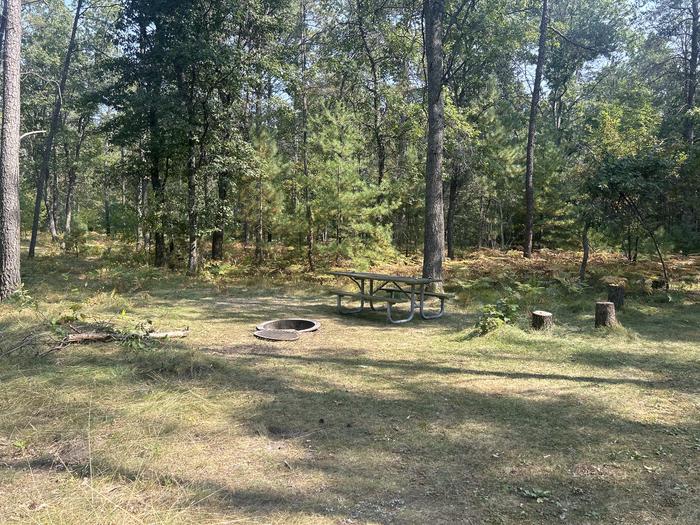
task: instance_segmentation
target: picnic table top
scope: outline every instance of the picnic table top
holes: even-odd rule
[[[360,272],[340,271],[327,272],[332,275],[360,279],[364,279],[389,282],[397,282],[411,284],[427,284],[441,281],[441,279],[428,278],[394,275]]]

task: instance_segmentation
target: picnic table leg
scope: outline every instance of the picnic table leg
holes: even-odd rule
[[[360,277],[359,282],[355,279],[353,278],[351,279],[355,282],[359,289],[361,294],[364,295],[365,293],[365,279]],[[364,307],[364,298],[360,298],[360,306],[359,310],[361,311]]]
[[[415,297],[415,286],[413,283],[411,286],[411,291],[410,312],[408,317],[404,319],[394,319],[392,316],[392,303],[390,302],[387,303],[387,317],[390,323],[395,324],[399,324],[406,323],[412,320],[414,316],[416,304]]]
[[[343,308],[341,303],[343,295],[339,294],[337,297],[337,309],[338,313],[345,315],[348,314],[352,314],[359,313],[363,311],[363,307],[361,305],[359,308],[349,309],[345,309]]]
[[[427,285],[422,285],[421,289],[420,306],[420,315],[422,319],[427,320],[435,319],[439,318],[443,316],[445,312],[445,298],[440,296],[440,309],[438,313],[433,315],[424,313],[425,295],[425,286]]]
[[[337,298],[337,309],[338,313],[343,314],[353,314],[362,312],[364,308],[364,298],[360,298],[360,305],[358,308],[350,309],[343,309],[342,304],[341,305],[343,295],[339,294]],[[360,279],[359,283],[356,279],[352,278],[351,279],[358,287],[362,295],[364,295],[365,286],[364,279]]]
[[[369,280],[370,288],[369,294],[372,296],[374,295],[374,284],[373,286],[374,280],[372,279]],[[371,310],[373,311],[377,311],[377,308],[375,308],[373,298],[369,300]]]

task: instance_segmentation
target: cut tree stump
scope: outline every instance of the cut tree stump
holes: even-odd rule
[[[602,301],[600,302],[596,302],[595,317],[595,328],[605,326],[609,327],[617,325],[615,306],[613,302]]]
[[[625,290],[624,286],[618,285],[608,285],[608,302],[612,302],[615,306],[615,310],[621,310],[624,306],[624,300]]]
[[[532,316],[531,325],[533,329],[538,330],[547,330],[554,327],[553,314],[545,311],[538,310],[532,312]]]
[[[653,279],[651,285],[653,290],[654,289],[661,289],[665,287],[666,285],[666,281],[662,279]]]

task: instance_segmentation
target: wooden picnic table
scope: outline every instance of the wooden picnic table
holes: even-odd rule
[[[451,295],[425,290],[431,283],[440,282],[439,279],[361,272],[341,271],[336,271],[328,273],[337,277],[345,277],[352,281],[358,288],[357,293],[345,290],[331,290],[337,297],[337,304],[338,312],[342,314],[350,314],[359,313],[365,310],[365,301],[369,304],[370,310],[377,311],[375,304],[385,304],[388,321],[395,324],[405,323],[412,320],[417,306],[422,319],[435,319],[444,316],[445,308],[445,301]],[[396,304],[407,301],[411,304],[408,316],[402,319],[394,319],[392,312]],[[425,307],[426,298],[436,298],[440,300],[440,311],[436,314],[430,314],[426,312]],[[344,297],[359,301],[361,306],[353,309],[347,309],[342,306],[342,301]]]

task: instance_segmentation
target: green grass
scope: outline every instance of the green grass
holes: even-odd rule
[[[261,279],[206,274],[196,279],[104,258],[42,257],[23,266],[27,292],[39,306],[0,305],[1,348],[7,348],[31,331],[46,337],[0,362],[0,521],[30,523],[644,523],[699,523],[700,517],[700,330],[699,259],[676,259],[676,274],[685,278],[671,296],[649,295],[632,282],[620,329],[593,330],[593,301],[604,297],[603,275],[653,274],[653,263],[629,266],[612,257],[593,260],[591,285],[579,291],[569,282],[576,271],[574,254],[546,254],[530,262],[484,251],[448,264],[447,288],[459,296],[443,320],[388,327],[382,314],[338,317],[321,275],[310,279],[268,276]],[[190,337],[139,350],[114,343],[70,347],[38,360],[30,355],[52,336],[51,322],[76,313],[89,320],[107,320],[127,330],[148,319],[161,329],[191,327]],[[524,311],[531,305],[554,311],[558,324],[550,333],[529,332],[526,318],[481,338],[472,333],[480,306],[518,290]],[[265,343],[251,337],[255,322],[292,314],[320,319],[322,330],[290,343]],[[413,272],[410,263],[391,270]]]

